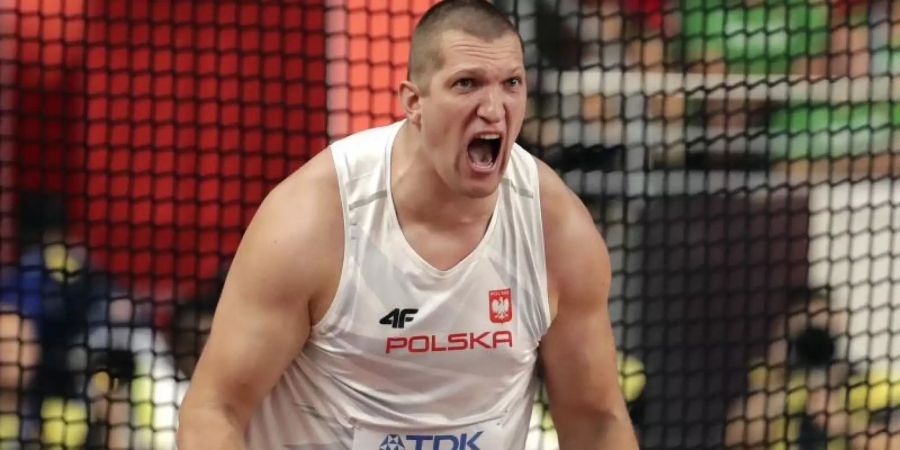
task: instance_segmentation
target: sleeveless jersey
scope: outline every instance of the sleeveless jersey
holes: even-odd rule
[[[354,134],[331,145],[343,209],[345,249],[341,276],[333,303],[319,323],[312,327],[307,343],[254,414],[246,435],[249,449],[337,450],[511,450],[524,448],[537,383],[535,371],[538,343],[550,325],[543,236],[536,160],[521,147],[514,145],[499,191],[495,209],[482,240],[471,253],[449,270],[438,270],[419,256],[406,240],[398,223],[390,185],[391,149],[402,122]]]

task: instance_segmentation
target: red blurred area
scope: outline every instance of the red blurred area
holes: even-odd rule
[[[2,191],[2,251],[0,255],[4,264],[13,263],[17,256],[14,219],[16,198],[15,191],[42,189],[60,192],[84,182],[68,170],[77,159],[73,144],[68,142],[71,122],[70,103],[73,98],[66,85],[75,63],[83,53],[79,43],[82,39],[84,4],[83,0],[54,1],[50,0],[20,0],[0,6],[0,79],[3,85],[0,94],[0,119],[4,136],[1,149],[3,165],[0,169]]]
[[[664,0],[624,0],[623,7],[627,13],[643,22],[647,26],[654,29],[658,29],[662,28],[664,20]]]
[[[14,155],[18,162],[17,186],[24,189],[42,188],[57,191],[77,182],[67,179],[67,161],[72,152],[66,151],[70,146],[66,144],[70,120],[68,106],[73,97],[66,92],[67,74],[71,74],[72,66],[82,53],[78,44],[82,38],[84,22],[82,18],[84,2],[80,0],[64,1],[21,0],[15,4],[14,15],[3,22],[17,32],[12,38],[6,34],[3,49],[13,54],[3,56],[4,62],[14,62],[13,84],[15,88],[10,96],[12,109],[4,112],[14,114],[15,127],[13,131]]]
[[[329,38],[329,52],[331,56],[329,78],[329,119],[330,135],[340,137],[375,126],[381,126],[403,118],[403,113],[397,98],[397,89],[401,81],[406,79],[408,53],[414,25],[436,0],[346,0],[341,7],[329,11],[332,29]]]
[[[92,248],[97,263],[115,273],[123,284],[158,298],[190,297],[199,278],[212,278],[237,246],[240,234],[268,189],[326,145],[324,1],[248,2],[231,0],[214,2],[102,1],[74,1],[22,0],[17,3],[15,118],[15,155],[20,163],[16,178],[19,189],[41,188],[66,192],[79,233]]]

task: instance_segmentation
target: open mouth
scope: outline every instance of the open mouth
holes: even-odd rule
[[[468,159],[473,168],[477,170],[488,170],[493,168],[499,157],[502,140],[500,134],[483,134],[474,138],[468,145]]]

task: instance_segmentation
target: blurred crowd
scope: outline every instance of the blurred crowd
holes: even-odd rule
[[[525,34],[533,39],[529,47],[534,81],[564,71],[599,72],[600,77],[579,80],[588,92],[560,95],[556,90],[563,82],[535,83],[531,118],[523,130],[525,139],[568,168],[589,164],[599,169],[634,170],[620,152],[648,150],[643,168],[661,167],[773,169],[808,181],[809,166],[824,174],[826,163],[836,175],[877,176],[896,174],[900,163],[894,156],[900,145],[891,131],[900,125],[900,112],[887,89],[868,89],[868,99],[836,104],[822,97],[809,99],[752,95],[739,88],[758,88],[767,84],[798,87],[804,81],[846,81],[869,77],[896,77],[900,70],[900,4],[887,0],[724,0],[585,1],[535,1],[533,9],[505,1],[520,18]],[[653,84],[658,92],[595,93],[593,84],[617,84],[627,77],[640,79],[647,74],[707,76],[701,85],[679,85],[681,78]],[[726,85],[735,93],[721,95]],[[848,90],[845,86],[833,88],[838,93]]]
[[[688,179],[692,172],[735,171],[747,180],[754,171],[771,184],[763,186],[805,199],[809,194],[808,217],[792,219],[809,222],[809,288],[769,294],[788,299],[784,309],[763,309],[768,316],[747,321],[768,328],[764,342],[747,343],[766,347],[748,360],[744,394],[728,400],[721,447],[740,449],[900,449],[900,417],[893,413],[900,404],[900,377],[895,366],[893,310],[896,259],[893,222],[898,218],[892,181],[900,174],[900,111],[891,92],[900,79],[900,2],[885,0],[750,0],[568,1],[535,1],[531,7],[504,1],[519,18],[532,68],[532,108],[522,138],[543,153],[546,159],[586,186],[585,173],[668,171],[666,180]],[[684,440],[705,434],[666,427],[703,428],[716,408],[687,401],[686,394],[652,401],[672,404],[677,418],[659,425],[664,449],[702,444]],[[798,88],[813,82],[835,83],[829,92],[842,93],[855,81],[885,77],[891,89],[867,88],[867,97],[839,103],[824,97],[751,95],[748,91],[771,84]],[[672,75],[653,92],[641,86],[637,92],[600,92],[593,83],[618,85],[624,78],[653,81],[649,75]],[[663,389],[681,389],[683,377],[710,380],[733,377],[739,370],[715,375],[692,373],[680,362],[670,369],[676,381]],[[630,400],[637,426],[651,428],[667,408],[659,405],[651,417],[641,417],[643,399],[639,396]],[[582,74],[568,79],[580,88],[560,96],[565,72]],[[693,75],[705,82],[690,90],[677,83]],[[665,330],[675,335],[691,323],[686,319]],[[764,213],[771,218],[789,213],[772,205]],[[661,253],[670,258],[681,257],[677,249]],[[735,93],[718,94],[727,85]],[[704,177],[703,185],[719,186]],[[734,201],[752,201],[740,195]],[[747,242],[753,248],[767,245]]]
[[[177,406],[183,395],[209,328],[223,278],[211,282],[198,291],[198,297],[177,302],[162,322],[158,320],[152,299],[137,299],[115,284],[113,277],[91,263],[89,251],[68,229],[62,196],[31,191],[20,195],[18,218],[21,254],[18,264],[4,266],[0,272],[0,331],[2,335],[0,385],[0,449],[57,447],[76,448],[174,448],[174,429]]]

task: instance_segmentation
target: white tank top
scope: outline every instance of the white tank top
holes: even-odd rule
[[[537,166],[533,157],[516,144],[499,188],[497,204],[485,234],[475,250],[449,270],[437,270],[418,255],[407,242],[399,226],[390,187],[390,157],[394,139],[402,122],[349,136],[331,145],[343,205],[345,252],[339,285],[333,303],[321,321],[312,328],[309,340],[253,416],[246,436],[249,449],[335,450],[508,450],[524,448],[536,388],[535,369],[538,343],[550,324]]]

